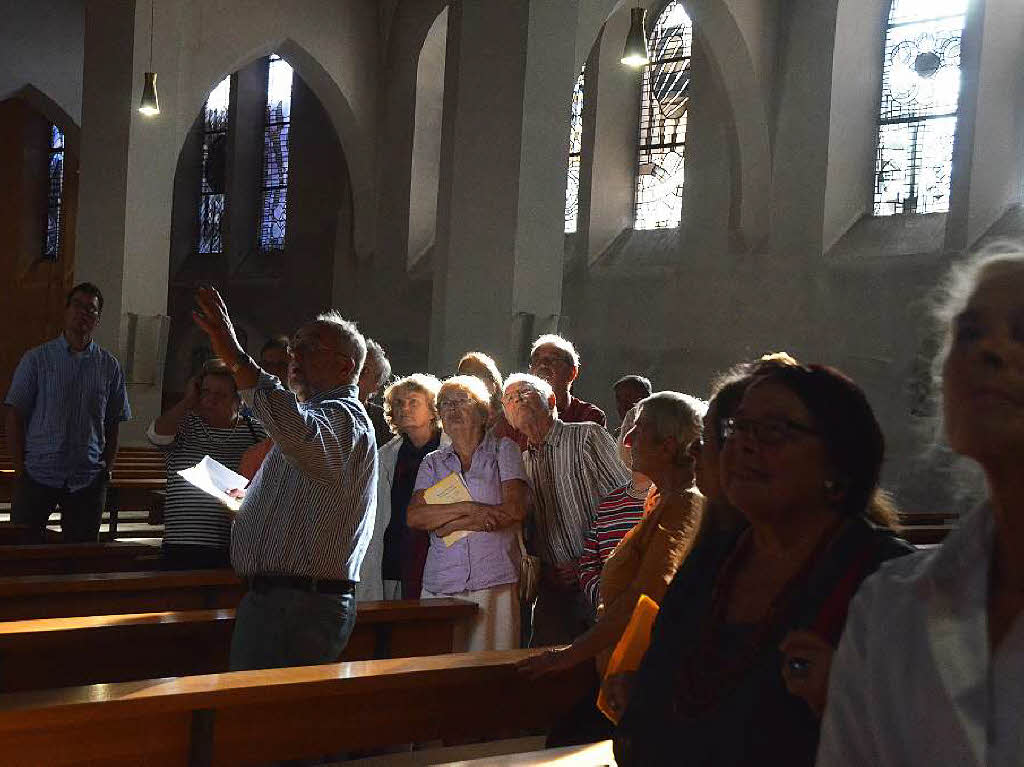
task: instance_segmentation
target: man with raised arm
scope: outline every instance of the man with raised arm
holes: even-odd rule
[[[236,670],[322,664],[336,661],[348,641],[356,619],[355,583],[373,530],[377,473],[377,456],[373,427],[357,395],[357,381],[366,353],[365,340],[353,324],[331,311],[302,326],[290,343],[289,389],[276,377],[264,372],[240,347],[226,305],[215,288],[203,288],[198,291],[195,321],[209,336],[214,353],[228,364],[240,390],[252,389],[253,410],[275,443],[248,490],[234,523],[231,545],[232,566],[250,586],[237,611],[231,650],[231,669]]]

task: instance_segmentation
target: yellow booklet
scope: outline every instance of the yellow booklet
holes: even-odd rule
[[[605,673],[604,680],[616,674],[637,670],[649,646],[653,625],[659,610],[658,604],[645,595],[640,595],[630,621],[612,654]],[[617,723],[620,713],[612,712],[602,688],[597,701],[598,709],[612,722]]]
[[[424,499],[429,504],[443,504],[472,501],[473,499],[469,492],[461,475],[453,472],[424,491]],[[441,539],[449,547],[469,534],[469,531],[457,531]]]

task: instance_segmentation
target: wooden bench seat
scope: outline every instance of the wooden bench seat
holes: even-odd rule
[[[159,550],[157,546],[120,542],[58,544],[57,543],[26,545],[0,545],[0,577],[7,576],[142,571],[153,571],[158,565]]]
[[[508,732],[551,727],[590,689],[593,671],[588,663],[532,681],[515,671],[513,663],[538,651],[513,650],[333,664],[87,686],[0,696],[0,733],[5,763],[41,765],[237,765],[322,756],[343,751],[441,739],[500,737]]]
[[[9,692],[108,682],[119,682],[169,676],[182,676],[227,672],[231,637],[235,620],[235,610],[222,609],[44,619],[0,622],[0,691]],[[457,598],[359,603],[356,627],[340,660],[367,660],[380,658],[434,655],[453,652],[457,624],[471,619],[478,609],[477,604]]]
[[[245,587],[231,569],[167,572],[141,572],[14,576],[0,577],[0,620],[16,620],[37,618],[119,614],[194,609],[229,608],[237,606]]]

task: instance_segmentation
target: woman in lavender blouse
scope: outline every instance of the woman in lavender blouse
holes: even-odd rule
[[[455,597],[476,601],[480,609],[459,645],[465,651],[514,648],[519,645],[518,556],[517,532],[526,514],[528,490],[520,449],[513,441],[486,431],[490,413],[490,396],[484,384],[473,376],[455,376],[442,383],[436,402],[444,430],[452,442],[427,455],[421,463],[407,517],[408,526],[431,531],[430,543],[424,572],[422,598]],[[424,491],[454,473],[460,475],[473,501],[439,504],[426,504]]]

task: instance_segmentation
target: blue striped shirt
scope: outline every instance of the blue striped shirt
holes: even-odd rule
[[[250,485],[234,523],[231,539],[231,559],[236,572],[243,577],[260,574],[288,574],[314,578],[359,581],[359,570],[373,531],[376,504],[377,454],[374,431],[366,411],[358,401],[356,385],[337,387],[301,403],[273,376],[263,373],[252,396],[253,410],[275,443]]]
[[[73,352],[64,335],[27,351],[18,364],[4,403],[15,408],[23,420],[25,433],[25,468],[35,482],[52,487],[66,487],[70,492],[88,486],[105,466],[102,460],[106,428],[131,417],[124,376],[116,358],[93,341],[81,352]]]

